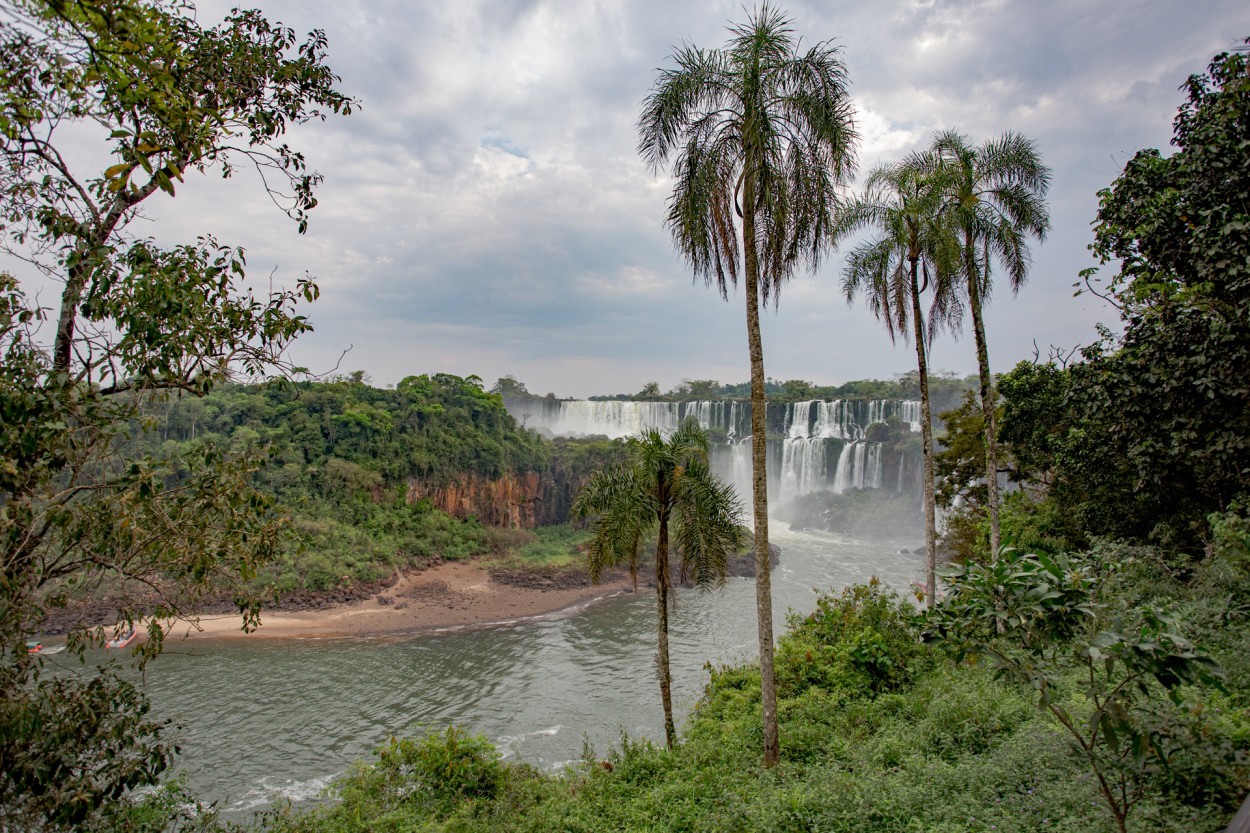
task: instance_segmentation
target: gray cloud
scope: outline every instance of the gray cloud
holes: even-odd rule
[[[300,237],[243,172],[233,182],[194,181],[152,210],[162,239],[181,239],[206,230],[247,247],[255,277],[292,281],[306,270],[320,278],[324,296],[309,312],[318,329],[295,348],[297,362],[327,368],[352,344],[344,369],[365,368],[381,383],[437,369],[493,379],[510,372],[538,391],[572,395],[636,390],[653,378],[666,388],[684,377],[741,381],[748,377],[741,294],[722,302],[714,291],[694,284],[662,225],[667,185],[649,174],[635,154],[634,123],[642,100],[676,44],[722,45],[726,23],[745,16],[739,2],[585,2],[302,2],[261,0],[264,12],[301,30],[323,28],[329,39],[329,62],[363,104],[358,114],[301,129],[292,139],[326,177],[308,234]],[[1138,147],[1167,145],[1181,81],[1250,31],[1250,9],[1230,0],[1192,5],[1145,2],[814,2],[787,5],[805,44],[833,37],[845,52],[864,137],[862,169],[925,143],[936,129],[958,128],[978,140],[1012,128],[1034,137],[1054,172],[1052,236],[1036,250],[1032,279],[1016,299],[1000,287],[989,314],[991,348],[1000,369],[1032,355],[1033,343],[1071,345],[1092,340],[1095,321],[1113,321],[1112,311],[1070,295],[1077,271],[1086,266],[1096,196]],[[838,288],[839,255],[819,275],[797,276],[763,324],[768,375],[827,383],[906,371],[914,361],[907,345],[892,345],[862,306],[848,307]],[[975,367],[969,338],[936,344],[935,365],[965,374]],[[201,20],[219,19],[227,3],[200,3]]]

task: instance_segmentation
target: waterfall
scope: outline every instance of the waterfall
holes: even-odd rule
[[[839,457],[833,487],[834,493],[843,493],[853,488],[880,488],[882,478],[881,443],[853,442],[845,447]]]
[[[823,486],[825,478],[825,467],[824,458],[825,444],[823,440],[818,438],[787,438],[783,445],[782,468],[780,478],[780,501],[785,501],[812,492]]]
[[[768,403],[766,424],[782,436],[769,442],[769,490],[774,499],[784,501],[823,489],[841,493],[853,488],[883,488],[883,445],[864,441],[870,426],[893,417],[901,418],[912,431],[919,431],[920,403],[907,400],[811,400],[792,403]],[[682,402],[561,400],[529,398],[505,398],[507,411],[527,428],[565,437],[606,436],[613,439],[631,436],[650,429],[672,432],[689,416],[714,435],[712,470],[734,486],[745,503],[749,504],[752,491],[750,402],[731,400]],[[898,487],[903,486],[903,460],[899,460]]]
[[[903,400],[898,402],[899,409],[898,414],[903,420],[909,424],[911,433],[919,433],[921,429],[921,421],[922,417],[921,402],[917,400]]]
[[[868,455],[869,459],[867,464],[866,479],[862,488],[882,489],[883,483],[883,472],[882,455],[883,449],[881,443],[874,443],[870,445]]]
[[[855,403],[842,400],[836,400],[829,402],[818,401],[812,404],[819,410],[815,427],[817,437],[848,440],[862,436],[867,426],[859,424],[853,407]]]

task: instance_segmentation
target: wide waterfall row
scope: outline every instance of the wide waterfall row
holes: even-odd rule
[[[666,402],[562,400],[530,398],[506,398],[505,403],[510,413],[526,427],[556,436],[579,437],[600,435],[615,438],[630,436],[648,429],[673,430],[685,419],[692,416],[717,440],[736,442],[751,435],[749,403],[741,401]],[[897,416],[913,431],[919,431],[920,407],[918,402],[907,400],[813,400],[793,403],[768,403],[766,410],[767,433],[795,439],[808,438],[854,440],[863,439],[869,426]]]
[[[884,475],[885,454],[882,442],[866,442],[870,426],[896,418],[915,433],[920,427],[920,402],[905,400],[816,400],[792,403],[769,403],[766,413],[769,437],[781,437],[768,442],[768,479],[771,498],[782,501],[823,489],[841,493],[856,488],[903,489],[903,462],[900,455],[887,484]],[[526,427],[555,436],[623,438],[652,428],[671,432],[687,417],[694,417],[714,441],[712,464],[717,474],[735,486],[746,501],[751,493],[750,434],[750,403],[739,401],[663,402],[566,400],[505,398],[508,411]]]
[[[669,402],[519,399],[506,398],[505,402],[510,413],[526,427],[564,437],[583,437],[600,435],[615,439],[635,435],[644,430],[655,429],[670,431],[678,427],[685,418],[693,416],[704,429],[731,442],[750,434],[750,416],[749,403],[733,401]]]

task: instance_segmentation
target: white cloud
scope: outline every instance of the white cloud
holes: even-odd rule
[[[604,302],[610,302],[613,296],[658,296],[671,290],[673,282],[664,278],[653,271],[635,266],[624,266],[609,276],[592,273],[588,273],[580,276],[574,281],[579,291]]]

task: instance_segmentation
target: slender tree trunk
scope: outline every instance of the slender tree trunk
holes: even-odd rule
[[[965,257],[969,259],[968,277],[969,304],[973,319],[979,371],[980,389],[986,450],[987,502],[990,527],[990,557],[997,556],[1001,543],[999,511],[998,470],[996,439],[996,396],[993,390],[983,318],[979,276],[976,268],[974,251],[965,251]]]
[[[97,215],[90,232],[81,237],[76,248],[77,262],[69,268],[66,285],[63,293],[53,348],[53,368],[55,372],[68,373],[71,361],[76,320],[92,264],[99,248],[107,241],[127,211],[155,192],[157,184],[154,176],[149,182],[134,192],[128,192],[124,189],[113,197],[107,213]],[[186,169],[186,158],[179,158],[178,169]]]
[[[63,291],[61,307],[58,319],[53,351],[53,370],[59,373],[68,373],[71,361],[76,319],[86,281],[86,266],[79,265],[70,268],[67,282]]]
[[[767,451],[765,381],[759,313],[759,267],[756,248],[753,208],[755,193],[752,179],[748,176],[745,181],[743,226],[748,339],[751,377],[752,481],[757,617],[761,675],[761,691],[764,739],[764,763],[766,767],[773,767],[779,760],[779,741],[774,664],[773,623],[769,553],[767,483],[766,475]]]
[[[918,281],[918,258],[911,258],[911,289],[912,315],[916,348],[921,396],[921,425],[924,474],[923,508],[925,528],[926,564],[926,604],[931,609],[936,603],[936,534],[933,449],[931,411],[923,317],[920,302],[920,291]]]
[[[667,748],[671,750],[675,742],[675,729],[672,706],[670,661],[668,631],[668,615],[671,580],[669,565],[667,516],[661,516],[656,556],[656,573],[658,628],[658,644],[657,667],[664,717],[664,726]]]

